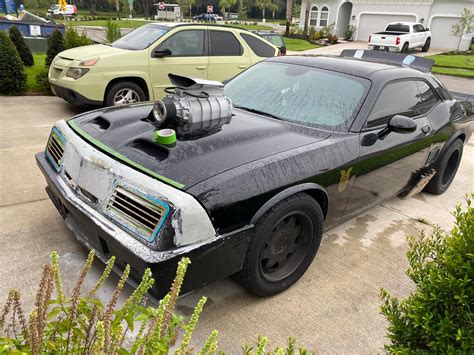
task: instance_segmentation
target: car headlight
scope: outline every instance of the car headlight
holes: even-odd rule
[[[88,68],[70,68],[67,73],[66,76],[77,80],[78,79],[85,75],[89,70]]]

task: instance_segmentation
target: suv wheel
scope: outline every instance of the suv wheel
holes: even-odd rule
[[[263,216],[256,224],[242,269],[237,277],[244,286],[252,292],[260,296],[268,296],[276,294],[288,288],[298,280],[306,271],[315,257],[320,244],[323,232],[323,213],[318,203],[310,196],[305,193],[301,193],[290,197],[278,203]]]
[[[117,106],[131,104],[140,102],[146,100],[146,96],[142,88],[138,84],[131,82],[127,81],[124,81],[113,84],[108,90],[106,96],[105,102],[106,106]]]

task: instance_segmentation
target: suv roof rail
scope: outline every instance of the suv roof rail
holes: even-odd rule
[[[351,57],[364,60],[373,61],[390,64],[396,65],[405,66],[424,72],[430,72],[434,64],[434,60],[430,59],[407,54],[387,52],[382,51],[366,50],[346,49],[341,52],[340,57]]]

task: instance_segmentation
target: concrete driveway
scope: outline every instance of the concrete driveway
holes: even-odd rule
[[[351,42],[342,42],[334,45],[317,48],[304,51],[288,51],[287,54],[290,55],[339,55],[343,49],[367,49],[367,41],[353,41]],[[442,49],[436,48],[430,48],[428,52],[424,53],[419,49],[414,49],[408,53],[420,56],[425,56],[429,55],[438,54],[447,51]]]
[[[229,353],[239,353],[242,342],[254,340],[257,334],[269,335],[271,347],[284,343],[288,335],[295,336],[300,344],[324,353],[366,354],[380,352],[385,342],[386,321],[379,313],[379,288],[383,287],[399,296],[407,296],[414,286],[405,274],[407,264],[405,254],[407,250],[406,236],[419,234],[421,230],[430,231],[431,227],[421,221],[435,222],[446,228],[451,228],[452,218],[450,214],[456,203],[462,201],[464,194],[471,191],[474,178],[474,145],[472,140],[465,148],[463,160],[456,178],[448,192],[441,196],[422,194],[407,200],[394,199],[383,204],[325,234],[318,255],[308,271],[296,285],[280,295],[264,299],[250,295],[231,279],[221,280],[179,300],[178,311],[188,317],[201,294],[209,297],[193,340],[198,347],[213,329],[219,329],[219,345]],[[60,254],[64,283],[70,290],[88,252],[72,236],[44,191],[45,182],[35,163],[34,153],[43,150],[52,125],[56,120],[76,114],[79,111],[56,97],[0,97],[0,241],[1,245],[0,264],[0,308],[5,300],[9,289],[16,288],[20,290],[27,309],[32,307],[42,267],[48,260],[49,253],[54,249]],[[104,266],[97,262],[85,287],[91,287]],[[109,282],[100,296],[106,300],[111,295],[113,283]]]

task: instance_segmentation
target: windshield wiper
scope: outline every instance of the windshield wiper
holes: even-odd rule
[[[244,110],[248,112],[254,113],[269,117],[281,120],[283,120],[281,117],[274,115],[270,113],[259,110],[236,105],[233,106],[239,109]]]

